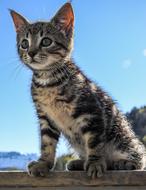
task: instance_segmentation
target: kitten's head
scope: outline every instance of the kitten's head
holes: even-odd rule
[[[23,62],[25,64],[33,70],[47,70],[53,64],[57,62],[61,62],[70,58],[71,53],[73,44],[73,36],[74,20],[74,16],[72,7],[70,3],[66,3],[57,13],[51,20],[50,22],[41,22],[31,23],[22,16],[14,11],[10,10],[11,15],[13,19],[15,27],[17,34],[17,43],[18,53],[20,57],[20,58]]]

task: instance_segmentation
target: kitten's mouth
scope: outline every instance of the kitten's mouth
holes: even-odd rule
[[[39,62],[34,59],[32,59],[30,63],[31,64],[40,64],[40,62]]]

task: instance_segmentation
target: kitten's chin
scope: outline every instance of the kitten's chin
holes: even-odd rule
[[[29,63],[25,64],[27,67],[33,71],[38,71],[41,70],[39,71],[43,70],[47,70],[47,66],[44,64],[35,62],[33,63]]]

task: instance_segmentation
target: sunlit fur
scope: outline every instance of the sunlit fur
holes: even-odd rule
[[[97,85],[87,78],[83,73],[76,65],[71,58],[71,53],[73,45],[73,12],[70,3],[66,3],[58,12],[49,23],[37,22],[33,24],[28,23],[22,16],[13,11],[11,12],[15,25],[17,33],[17,39],[18,53],[23,63],[33,71],[33,75],[31,88],[32,98],[35,105],[40,125],[41,147],[41,155],[39,160],[35,162],[31,162],[28,167],[29,174],[35,176],[43,176],[47,175],[50,169],[53,168],[57,143],[61,133],[65,136],[76,151],[78,153],[80,160],[71,162],[68,166],[68,170],[75,170],[82,169],[87,171],[87,174],[93,178],[102,176],[107,169],[120,170],[126,170],[143,169],[145,162],[145,150],[143,144],[138,140],[126,118],[117,107],[112,98]],[[40,47],[41,41],[44,37],[48,37],[52,40],[52,44],[48,47]],[[29,47],[25,51],[21,46],[22,39],[27,39],[29,42]]]

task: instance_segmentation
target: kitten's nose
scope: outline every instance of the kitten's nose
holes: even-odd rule
[[[37,51],[36,51],[32,50],[34,51],[29,51],[28,54],[32,59],[37,53]]]

